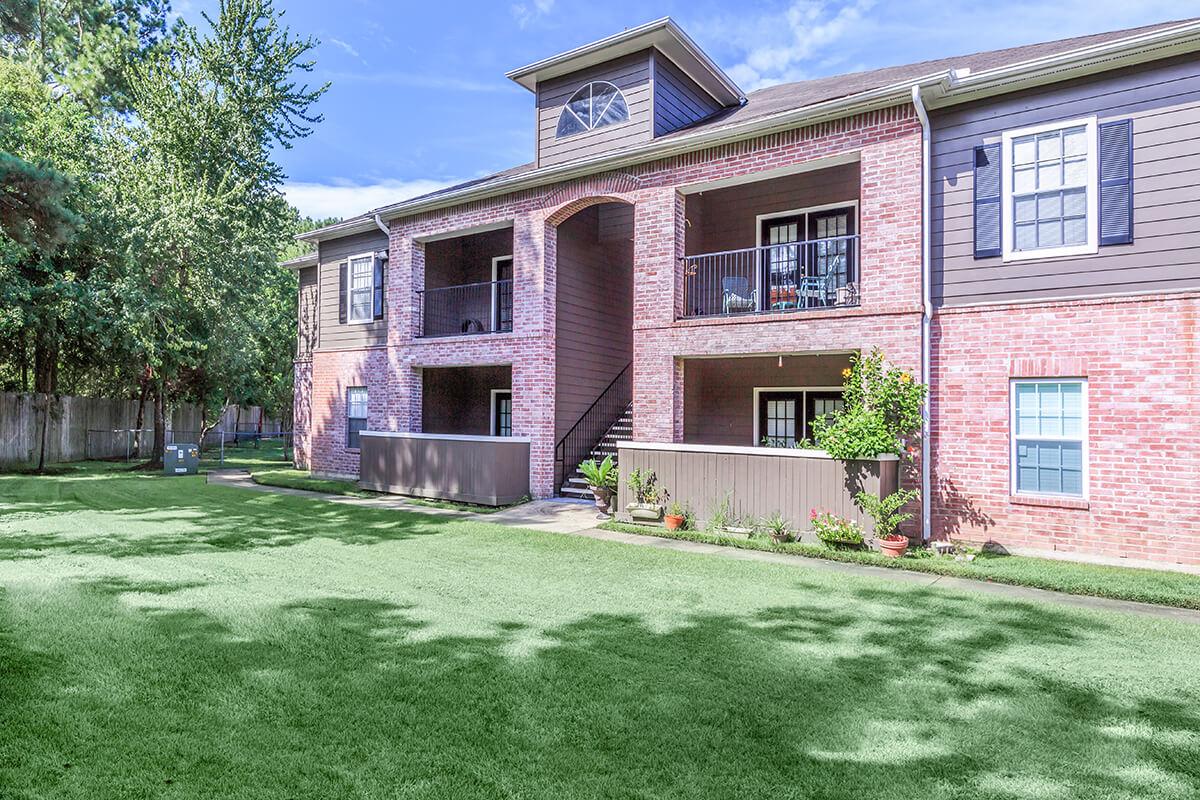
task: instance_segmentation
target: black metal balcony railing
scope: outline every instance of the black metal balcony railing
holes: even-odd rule
[[[682,261],[684,284],[684,317],[714,316],[756,313],[770,313],[858,305],[857,272],[859,236],[851,235],[772,245],[684,257]]]
[[[417,290],[418,330],[421,337],[438,337],[511,331],[513,319],[513,281],[511,279],[422,290]]]

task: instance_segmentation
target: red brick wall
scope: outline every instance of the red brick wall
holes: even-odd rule
[[[1200,429],[1200,353],[1197,348],[1200,296],[1168,296],[940,310],[935,318],[933,343],[932,446],[934,488],[932,510],[935,536],[976,541],[994,541],[1014,550],[1045,551],[1200,565],[1200,450],[1195,439]],[[1089,500],[1038,506],[1009,496],[1009,379],[1015,377],[1087,377],[1088,385]]]

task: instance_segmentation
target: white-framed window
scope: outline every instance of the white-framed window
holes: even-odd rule
[[[374,320],[374,283],[375,273],[373,252],[350,257],[348,269],[347,313],[346,317],[349,323],[366,323]]]
[[[347,432],[346,447],[352,449],[358,449],[360,445],[359,440],[359,433],[367,427],[368,399],[368,391],[366,387],[349,387],[346,394]]]
[[[1010,450],[1011,490],[1013,494],[1086,498],[1088,454],[1087,429],[1087,381],[1083,379],[1057,379],[1015,379],[1010,382],[1011,405],[1010,418],[1011,443]]]
[[[1098,251],[1099,215],[1098,211],[1097,124],[1095,116],[1006,131],[1002,135],[1001,183],[1002,205],[1002,257],[1006,261],[1091,254]]]
[[[590,131],[609,125],[627,121],[630,117],[624,94],[613,84],[606,81],[595,81],[584,85],[573,94],[561,111],[556,130],[555,138],[562,138]]]
[[[512,437],[512,389],[491,389],[490,418],[490,436]]]

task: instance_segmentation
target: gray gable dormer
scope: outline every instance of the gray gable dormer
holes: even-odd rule
[[[669,18],[664,18],[509,72],[507,76],[536,94],[536,163],[541,167],[589,158],[646,142],[746,102],[740,88]]]

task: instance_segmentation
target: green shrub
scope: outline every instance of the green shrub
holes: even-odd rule
[[[872,458],[881,454],[903,455],[908,442],[921,428],[921,411],[928,387],[915,381],[908,372],[886,364],[883,353],[876,348],[869,353],[852,356],[850,367],[843,371],[843,410],[812,420],[813,434],[816,444],[835,458],[845,460]]]
[[[590,486],[615,491],[618,485],[618,475],[611,455],[604,458],[599,464],[593,459],[589,459],[579,464],[579,469]]]

